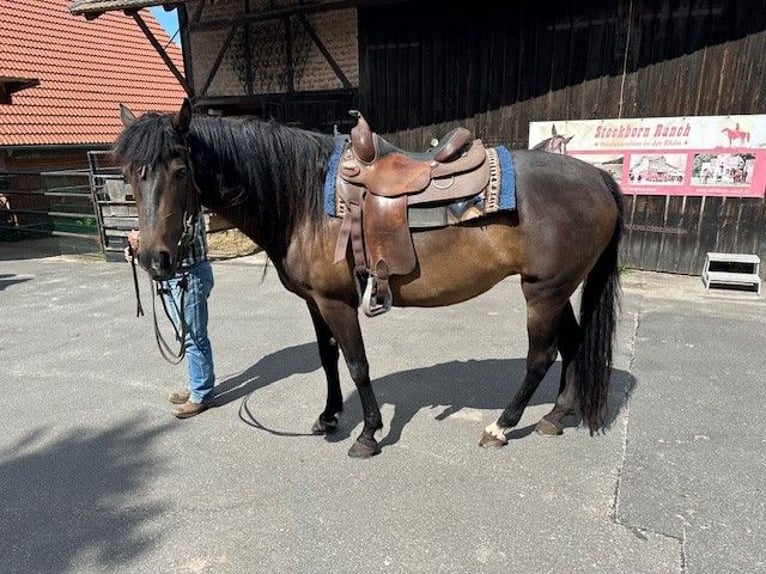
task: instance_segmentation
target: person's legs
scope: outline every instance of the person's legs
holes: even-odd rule
[[[170,305],[172,313],[183,303],[183,312],[187,330],[185,340],[186,363],[188,375],[189,401],[196,403],[207,402],[213,400],[215,377],[212,349],[208,336],[208,309],[207,300],[214,284],[212,269],[209,262],[205,261],[187,269],[183,277],[178,277],[167,281],[173,300]]]

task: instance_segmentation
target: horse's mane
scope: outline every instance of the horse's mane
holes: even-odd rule
[[[182,153],[183,148],[179,145],[175,131],[172,125],[170,116],[154,112],[148,112],[129,126],[119,135],[112,148],[112,154],[122,165],[155,167]]]
[[[276,249],[285,248],[295,226],[307,221],[317,227],[324,216],[323,187],[334,143],[333,137],[251,117],[220,117],[194,115],[186,141],[191,152],[196,181],[202,195],[202,203],[213,210],[257,226],[259,234]],[[123,131],[114,146],[113,153],[123,164],[156,166],[184,153],[183,144],[173,126],[169,114],[147,113]]]

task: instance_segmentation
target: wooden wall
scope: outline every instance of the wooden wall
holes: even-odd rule
[[[766,202],[763,198],[741,198],[684,196],[627,196],[626,198],[626,232],[621,251],[621,260],[623,265],[630,268],[693,275],[701,274],[706,252],[741,253],[759,253],[762,260],[766,261]]]
[[[402,147],[424,149],[430,140],[461,124],[471,129],[488,144],[502,143],[514,148],[528,148],[528,126],[531,121],[672,116],[750,114],[766,112],[766,65],[766,9],[761,0],[606,0],[564,2],[552,0],[461,3],[453,6],[431,0],[359,8],[360,80],[360,106],[374,128]],[[700,274],[706,251],[758,253],[766,261],[766,203],[764,199],[703,197],[629,196],[623,262],[627,267],[675,273]]]
[[[766,10],[761,0],[597,0],[564,2],[555,0],[515,0],[511,2],[483,2],[447,4],[432,0],[422,0],[391,5],[359,8],[360,60],[360,101],[367,116],[380,132],[391,132],[456,120],[463,121],[510,106],[512,114],[503,113],[499,121],[480,122],[485,139],[515,143],[525,148],[529,121],[658,116],[711,115],[762,113],[766,110],[763,88],[766,72],[762,61],[766,52]]]

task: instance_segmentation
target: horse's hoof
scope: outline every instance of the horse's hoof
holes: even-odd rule
[[[563,429],[561,426],[554,423],[550,421],[543,417],[537,424],[535,428],[536,432],[543,435],[554,436],[563,434]]]
[[[379,454],[380,450],[377,441],[373,440],[371,441],[359,438],[352,446],[349,450],[348,455],[353,458],[370,458],[375,455]]]
[[[503,437],[501,438],[495,435],[490,433],[485,430],[482,435],[478,444],[482,447],[487,448],[499,448],[507,445],[508,441],[507,438]]]
[[[325,435],[333,433],[336,429],[338,425],[338,421],[336,416],[329,420],[323,420],[320,416],[314,423],[311,428],[311,432],[316,435]]]

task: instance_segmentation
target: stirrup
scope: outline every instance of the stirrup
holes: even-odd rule
[[[365,314],[369,317],[373,317],[387,312],[392,307],[392,296],[390,291],[386,293],[382,304],[375,301],[377,293],[377,280],[371,273],[368,277],[367,282],[362,299],[362,308]],[[374,291],[376,295],[372,295]]]

